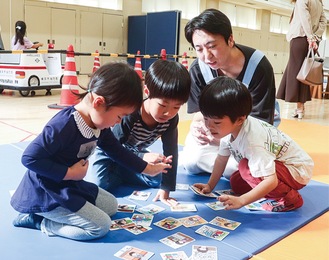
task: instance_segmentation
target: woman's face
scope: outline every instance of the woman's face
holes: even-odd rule
[[[197,30],[193,33],[192,40],[196,51],[197,57],[213,69],[216,70],[222,68],[225,64],[229,64],[228,59],[231,48],[222,35],[212,34],[207,32],[203,30]],[[229,43],[232,41],[232,47],[234,43],[230,37]]]

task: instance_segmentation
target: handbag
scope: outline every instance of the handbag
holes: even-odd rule
[[[315,57],[314,51],[313,48],[309,48],[308,54],[307,55],[304,60],[299,72],[296,78],[301,82],[307,85],[322,85],[323,83],[323,61],[325,61],[321,58]]]

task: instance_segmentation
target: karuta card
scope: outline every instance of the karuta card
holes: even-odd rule
[[[235,221],[220,217],[217,216],[208,223],[210,223],[214,225],[222,227],[227,229],[234,230],[242,223]]]
[[[151,192],[147,192],[139,191],[135,190],[137,191],[133,191],[133,192],[129,197],[130,199],[137,200],[142,200],[146,201],[149,197],[151,194]]]
[[[208,221],[207,221],[200,216],[196,215],[192,216],[191,216],[178,219],[185,227],[191,227],[200,225],[208,223]]]
[[[188,190],[189,188],[189,184],[185,184],[177,183],[176,186],[176,190]]]
[[[221,210],[225,209],[225,207],[222,202],[218,201],[214,201],[216,202],[206,203],[204,204],[214,210]]]
[[[194,193],[198,195],[208,197],[215,198],[219,197],[214,193],[210,192],[211,193],[202,193],[199,189],[192,185],[191,184],[190,188]]]
[[[171,211],[176,212],[193,212],[197,211],[197,209],[195,205],[196,204],[181,204],[179,203],[178,205],[174,206],[171,207]]]
[[[152,214],[144,214],[137,213],[133,214],[131,218],[133,222],[137,225],[148,226],[150,226],[154,217]]]
[[[149,204],[149,205],[139,208],[135,209],[139,212],[145,214],[153,214],[153,215],[158,213],[166,209],[164,208],[163,208],[154,204]]]
[[[160,253],[160,255],[162,258],[162,260],[189,260],[189,258],[184,251],[178,251],[176,252],[168,252]]]
[[[161,242],[175,249],[179,248],[188,244],[194,241],[195,241],[195,239],[187,235],[180,232],[178,232],[174,234],[159,240]]]
[[[232,189],[227,189],[225,190],[217,190],[213,192],[217,194],[220,195],[235,195],[235,194]]]
[[[251,211],[262,211],[266,210],[262,207],[262,204],[266,201],[268,200],[264,198],[262,198],[258,200],[245,206],[245,208]]]
[[[203,226],[196,230],[195,232],[206,237],[221,241],[222,240],[229,234],[229,232],[221,230],[205,225],[203,225]]]
[[[213,246],[209,246],[193,245],[192,248],[192,254],[190,259],[193,260],[216,260],[218,259],[217,252],[217,247]]]
[[[115,230],[123,228],[121,227],[125,225],[131,224],[133,223],[131,219],[127,217],[128,218],[124,218],[113,220],[112,219],[112,224],[110,228],[110,230]]]
[[[128,218],[124,218],[113,220],[112,219],[112,223],[110,227],[110,231],[119,230],[117,229],[122,229],[122,226],[128,225],[133,223],[131,219],[127,217]]]
[[[136,235],[142,234],[152,229],[151,227],[145,226],[145,227],[141,225],[137,225],[134,223],[127,225],[121,227],[124,229]]]
[[[125,246],[120,250],[116,253],[113,255],[121,259],[130,260],[147,260],[151,258],[154,254],[154,253],[149,251],[140,249],[135,247],[130,246],[126,245],[128,246]]]
[[[136,205],[120,204],[118,204],[117,212],[118,210],[118,212],[122,212],[133,213],[136,207]]]
[[[182,223],[176,219],[172,217],[168,217],[166,218],[154,223],[154,225],[155,225],[159,227],[167,230],[171,230],[175,229],[180,226],[182,225]]]

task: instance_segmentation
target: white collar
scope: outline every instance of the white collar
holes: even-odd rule
[[[77,126],[80,132],[85,138],[90,139],[94,136],[97,138],[99,137],[100,133],[100,129],[94,129],[88,126],[87,124],[82,117],[78,111],[74,111],[76,112],[73,112],[74,118]]]

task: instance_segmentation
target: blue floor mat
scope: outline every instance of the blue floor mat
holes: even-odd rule
[[[169,216],[176,218],[198,215],[209,221],[218,216],[242,223],[237,229],[233,231],[222,229],[231,233],[221,241],[207,238],[194,232],[201,226],[187,228],[183,226],[170,231],[162,229],[152,224],[152,230],[140,235],[134,235],[125,230],[110,231],[104,238],[86,242],[79,242],[57,237],[48,237],[40,231],[13,227],[12,220],[17,216],[17,212],[9,206],[10,194],[18,185],[25,171],[24,167],[20,164],[21,155],[28,143],[1,145],[0,150],[1,159],[0,164],[1,173],[0,182],[0,193],[1,207],[0,220],[1,226],[0,259],[7,259],[118,259],[112,255],[120,249],[127,245],[154,252],[152,259],[161,259],[160,252],[186,251],[187,257],[191,255],[193,245],[217,246],[218,259],[247,259],[267,248],[300,228],[329,210],[329,185],[313,181],[300,191],[304,199],[303,207],[292,212],[280,213],[274,213],[259,211],[250,211],[244,208],[230,211],[215,211],[206,206],[205,202],[212,202],[216,199],[197,196],[190,190],[178,190],[170,194],[181,203],[192,203],[196,205],[198,212],[172,212],[169,207],[159,202],[153,203],[152,198],[156,195],[157,189],[144,189],[140,187],[122,187],[115,193],[120,204],[134,204],[138,207],[150,204],[155,204],[166,209],[154,216],[153,223]],[[194,238],[195,241],[178,249],[174,249],[158,241],[177,232],[181,232]],[[179,169],[177,183],[192,184],[198,182],[206,182],[209,176],[205,174],[197,175],[187,175],[183,169]],[[135,190],[142,190],[151,192],[150,198],[146,201],[138,201],[129,199],[129,195]],[[217,186],[216,190],[229,188],[229,181],[221,180]],[[112,219],[117,219],[125,217],[131,217],[132,213],[117,213]],[[206,225],[217,227],[210,224]]]

